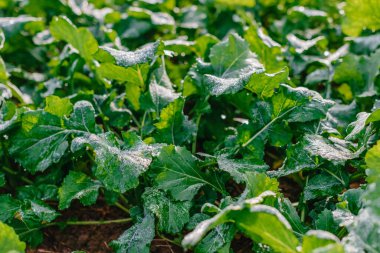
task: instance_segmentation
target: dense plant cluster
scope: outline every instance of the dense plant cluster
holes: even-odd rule
[[[126,222],[131,225],[118,239],[108,242],[115,252],[149,252],[152,240],[159,236],[185,249],[200,253],[225,252],[340,253],[380,252],[380,143],[376,144],[379,134],[380,106],[380,0],[255,0],[137,0],[2,0],[0,8],[0,252],[24,252],[26,245],[32,248],[42,244],[44,228],[51,226],[74,226],[82,221],[60,219],[61,210],[70,209],[73,200],[90,207],[101,197],[107,204],[125,210],[125,218],[98,223]],[[239,241],[249,240],[248,248],[239,249]]]

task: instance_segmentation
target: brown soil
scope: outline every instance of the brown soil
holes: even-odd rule
[[[44,230],[44,241],[37,249],[27,249],[27,253],[70,253],[77,250],[83,251],[89,253],[103,253],[114,252],[108,245],[109,242],[116,239],[127,229],[132,225],[124,222],[124,224],[91,225],[73,226],[68,226],[62,230],[58,227],[49,227]],[[98,220],[108,220],[128,218],[129,215],[116,207],[110,206],[100,202],[95,205],[90,207],[84,207],[78,203],[74,203],[69,210],[63,212],[61,217],[56,221],[72,220],[76,219],[81,221]],[[152,243],[151,252],[162,253],[176,253],[182,252],[180,248],[163,239],[155,238]]]

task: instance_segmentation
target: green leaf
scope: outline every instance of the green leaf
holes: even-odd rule
[[[187,119],[189,118],[183,114],[183,110],[185,101],[181,98],[178,98],[162,110],[160,114],[160,121],[155,124],[157,128],[155,139],[159,142],[164,142],[170,144],[177,145],[181,145],[191,137],[195,130],[195,124]]]
[[[299,238],[308,230],[301,220],[300,216],[298,214],[296,209],[293,205],[289,200],[290,199],[282,198],[278,198],[277,201],[275,208],[276,207],[286,219],[290,224],[293,230],[293,231],[297,236]]]
[[[24,168],[33,173],[46,170],[51,165],[60,161],[60,160],[65,153],[69,145],[68,143],[69,131],[61,127],[61,119],[44,111],[38,110],[36,111],[31,111],[27,112],[22,115],[22,129],[16,134],[12,140],[12,145],[9,150],[12,155]]]
[[[21,204],[20,203],[20,202],[14,199],[9,195],[8,194],[6,195],[0,195],[0,221],[7,222],[11,220],[19,209]]]
[[[17,234],[15,233],[14,229],[5,224],[1,222],[0,223],[0,252],[9,253],[21,253],[25,252],[26,246],[24,242],[21,242]]]
[[[366,172],[368,184],[365,192],[364,193],[363,203],[364,207],[359,212],[359,213],[355,218],[350,226],[348,227],[349,233],[343,240],[343,242],[347,251],[353,248],[358,250],[355,252],[369,252],[374,253],[380,250],[380,245],[378,241],[380,234],[380,217],[379,196],[380,188],[379,190],[380,180],[379,174],[380,168],[380,144],[379,142],[369,150],[365,156],[365,160],[368,168]]]
[[[326,196],[333,196],[342,191],[345,186],[344,182],[342,178],[343,176],[341,175],[335,177],[325,172],[324,173],[318,174],[310,178],[305,186],[304,191],[304,199],[307,200],[311,200],[319,197]]]
[[[218,226],[214,229],[204,238],[201,241],[194,249],[195,253],[211,253],[218,252],[223,249],[221,248],[225,248],[229,249],[236,230],[232,224],[223,224]]]
[[[281,82],[282,83],[286,82],[289,73],[288,68],[285,68],[281,70],[281,71],[273,73],[266,73],[266,72],[254,74],[251,77],[245,88],[253,92],[259,96],[261,98],[266,98],[270,97],[274,94],[275,88],[276,90],[279,86]]]
[[[359,97],[369,97],[373,96],[377,93],[375,85],[376,76],[377,76],[379,72],[380,62],[380,50],[378,50],[369,56],[360,56],[349,54],[342,58],[342,62],[336,67],[333,78],[335,82],[340,83],[348,83],[348,84],[355,95]]]
[[[327,160],[335,164],[342,164],[348,160],[355,158],[355,154],[345,147],[338,142],[334,142],[334,139],[326,139],[321,136],[317,135],[305,135],[304,139],[305,141],[305,147],[309,154],[314,156],[318,156]]]
[[[286,158],[284,162],[282,167],[277,170],[273,171],[269,171],[268,174],[272,176],[281,177],[285,176],[305,170],[310,169],[315,169],[318,165],[317,160],[311,155],[306,147],[307,142],[304,139],[299,142],[295,144],[289,146],[286,151]]]
[[[374,31],[380,29],[380,7],[377,0],[362,0],[364,1],[356,0],[348,0],[344,8],[344,10],[346,15],[346,19],[342,26],[344,32],[348,35],[352,36],[356,36],[360,35],[361,31],[366,28],[370,29]]]
[[[49,113],[56,116],[60,117],[67,116],[72,112],[73,108],[73,106],[68,98],[64,98],[62,99],[56,96],[52,96],[54,95],[46,97],[46,105],[44,110]]]
[[[332,234],[325,231],[315,230],[309,230],[303,239],[302,249],[302,253],[343,253],[345,252],[338,238]]]
[[[255,198],[249,199],[240,204],[233,204],[224,209],[212,218],[202,222],[189,234],[185,236],[182,245],[186,248],[196,245],[208,231],[221,224],[228,222],[234,222],[237,228],[241,230],[246,235],[256,242],[267,244],[275,250],[281,252],[286,252],[293,253],[297,252],[298,241],[292,232],[290,224],[286,220],[279,211],[272,207],[260,204],[267,198],[275,196],[275,194],[271,192],[266,192]]]
[[[154,238],[155,234],[155,227],[154,218],[152,214],[147,214],[143,219],[124,232],[118,239],[111,242],[110,245],[115,251],[117,253],[150,253],[150,246],[151,242]]]
[[[279,191],[278,186],[279,188],[279,184],[276,179],[271,179],[264,173],[248,172],[247,171],[245,175],[246,177],[246,181],[247,183],[246,188],[248,192],[247,198],[251,198],[259,196],[261,194],[266,191],[278,192]]]
[[[326,209],[320,213],[315,221],[315,228],[319,230],[323,230],[335,234],[338,232],[338,224],[335,222],[332,210]]]
[[[100,47],[100,51],[103,51],[103,53],[99,52],[96,58],[102,62],[109,62],[113,63],[118,66],[126,68],[141,64],[148,63],[154,60],[157,54],[162,54],[163,50],[163,43],[158,41],[148,45],[140,49],[136,50],[132,52],[127,52],[107,47]]]
[[[265,34],[262,28],[258,29],[255,25],[251,24],[251,26],[246,30],[244,35],[244,39],[248,42],[250,50],[257,55],[259,60],[264,66],[266,71],[270,73],[274,73],[279,71],[285,67],[286,63],[282,60],[283,56],[281,50],[281,45],[274,41],[269,36]]]
[[[101,186],[99,182],[91,179],[85,174],[81,172],[74,171],[70,171],[70,172],[65,178],[62,185],[59,189],[59,209],[65,209],[69,207],[72,200],[75,199],[79,199],[83,205],[87,205],[86,206],[94,204],[96,202],[98,195],[98,191]]]
[[[153,188],[147,188],[142,197],[144,203],[144,207],[151,212],[157,217],[158,221],[158,229],[166,233],[173,234],[179,233],[183,228],[185,224],[189,221],[189,211],[191,206],[191,202],[184,202],[174,201],[167,197],[163,192]]]
[[[150,77],[149,92],[151,99],[154,105],[155,110],[157,114],[161,111],[161,109],[169,104],[179,97],[179,94],[174,91],[173,86],[168,76],[164,65],[161,66],[161,67],[154,70]]]
[[[209,57],[211,63],[207,65],[201,62],[198,63],[198,68],[202,68],[202,76],[203,82],[209,90],[211,94],[217,96],[228,93],[235,93],[244,87],[253,73],[258,73],[263,71],[263,67],[258,61],[255,54],[250,51],[247,43],[239,36],[235,34],[230,34],[227,39],[215,45],[211,48]]]
[[[205,173],[200,170],[197,164],[197,159],[185,148],[176,147],[172,145],[162,148],[157,163],[153,164],[158,168],[159,173],[156,178],[157,188],[171,192],[170,193],[174,199],[183,201],[192,200],[202,186],[208,185],[217,191],[224,193],[225,191],[223,186],[214,175]]]
[[[74,111],[69,119],[63,119],[42,110],[31,111],[25,112],[22,116],[22,127],[12,139],[12,144],[9,151],[20,164],[29,171],[33,173],[46,170],[51,165],[60,161],[69,146],[68,140],[71,134],[78,135],[85,135],[89,132],[95,130],[94,110],[91,103],[82,101],[76,103],[74,107]]]
[[[108,190],[110,190],[122,193],[138,186],[139,182],[139,176],[147,170],[151,162],[150,152],[147,146],[139,145],[126,150],[121,149],[113,133],[107,133],[99,135],[92,134],[85,137],[78,137],[73,140],[71,144],[71,151],[76,152],[86,147],[90,147],[95,153],[95,165],[93,169],[95,177],[100,180]]]
[[[84,28],[76,28],[74,24],[65,16],[58,17],[54,17],[50,24],[50,31],[54,38],[58,40],[63,40],[68,43],[77,50],[82,57],[87,60],[91,60],[93,58],[93,54],[98,51],[98,43],[94,37],[88,29]]]
[[[241,183],[246,181],[247,177],[246,177],[245,173],[252,172],[256,172],[261,173],[266,171],[269,167],[269,166],[262,162],[256,162],[248,160],[236,159],[231,159],[224,155],[221,155],[217,157],[217,161],[219,168],[220,169],[229,173],[234,179],[237,183]]]

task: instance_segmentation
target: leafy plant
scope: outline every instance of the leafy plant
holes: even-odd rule
[[[165,240],[174,251],[191,250],[197,253],[224,252],[351,253],[380,252],[380,180],[380,151],[379,132],[380,110],[380,4],[375,0],[293,1],[283,0],[231,1],[217,0],[195,1],[125,1],[113,0],[63,1],[7,0],[0,3],[0,252],[25,252],[25,248],[36,248],[45,241],[43,230],[56,225],[63,230],[68,226],[126,223],[130,227],[115,240],[105,238],[115,252],[152,252],[156,240]],[[116,219],[92,220],[65,219],[61,217],[80,205],[90,209],[94,204],[118,208],[126,214]]]

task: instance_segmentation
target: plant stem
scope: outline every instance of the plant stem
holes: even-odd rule
[[[117,207],[125,212],[129,214],[129,209],[120,204],[121,203],[116,202],[115,205]]]
[[[18,173],[12,170],[11,169],[4,166],[2,167],[4,171],[14,176],[17,176]],[[28,184],[34,184],[32,183],[34,182],[29,179],[23,176],[22,176],[18,178],[22,179],[21,180]]]
[[[122,201],[126,204],[128,204],[128,200],[126,198],[123,194],[119,194],[121,195],[119,196]]]
[[[132,221],[132,218],[125,218],[123,219],[108,220],[90,221],[68,221],[60,223],[60,222],[55,223],[51,223],[51,224],[60,225],[60,224],[67,225],[101,225],[119,223],[126,223]]]
[[[199,127],[200,122],[202,115],[201,113],[200,113],[197,118],[196,121],[196,129],[197,129],[195,134],[194,134],[192,146],[192,153],[195,153],[196,152],[197,144],[197,138]]]
[[[74,221],[58,222],[54,222],[42,225],[41,227],[34,228],[19,234],[19,236],[22,236],[37,230],[53,226],[57,226],[61,225],[65,226],[76,226],[95,225],[103,225],[119,223],[127,223],[133,220],[131,219],[133,218],[126,218],[124,219],[107,220],[91,221]]]

